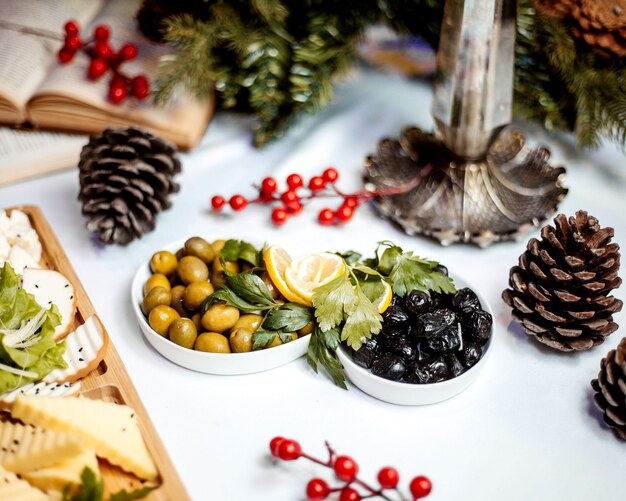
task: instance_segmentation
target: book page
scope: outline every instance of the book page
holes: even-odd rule
[[[40,125],[44,110],[49,118],[54,114],[56,121],[74,123],[76,130],[96,129],[96,120],[100,121],[101,128],[126,123],[136,124],[152,129],[158,134],[164,131],[173,133],[176,137],[169,135],[170,139],[178,143],[193,142],[191,137],[203,132],[209,117],[209,106],[184,96],[162,108],[157,107],[150,97],[143,102],[130,98],[120,104],[112,104],[107,101],[110,72],[96,82],[86,79],[89,57],[79,54],[71,64],[56,67],[37,91],[32,107],[33,123]],[[108,24],[111,29],[110,43],[114,51],[118,51],[123,44],[131,41],[138,46],[138,56],[136,60],[123,63],[121,67],[122,72],[130,76],[145,74],[151,82],[156,76],[160,58],[174,52],[171,48],[150,42],[138,32],[134,16],[141,3],[137,0],[110,0],[91,24]],[[82,108],[66,99],[54,100],[51,96],[59,96],[72,99],[106,112],[109,118]],[[66,123],[58,125],[71,129]],[[63,116],[58,112],[62,108]]]
[[[63,27],[66,21],[73,19],[77,20],[80,26],[84,26],[93,19],[102,6],[102,0],[85,1],[81,0],[48,0],[44,1],[32,0],[0,0],[0,94],[19,108],[24,107],[29,99],[44,80],[52,65],[56,63],[56,54],[63,44],[62,38],[64,34]],[[59,40],[17,31],[21,27],[25,27],[59,37]]]
[[[82,147],[89,140],[83,135],[67,134],[48,132],[18,130],[6,127],[0,127],[0,184],[6,183],[45,173],[77,166]]]

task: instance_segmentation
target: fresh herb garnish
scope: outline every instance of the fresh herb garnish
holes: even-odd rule
[[[346,390],[345,377],[343,371],[343,367],[336,357],[335,352],[339,342],[339,333],[337,329],[331,329],[323,332],[317,324],[312,333],[307,353],[307,364],[318,374],[318,366],[321,365],[336,385]]]
[[[289,302],[276,309],[270,311],[265,318],[263,324],[264,329],[287,332],[294,332],[303,328],[314,319],[312,309],[301,304]]]
[[[233,306],[246,313],[250,313],[260,311],[272,309],[279,306],[272,298],[269,290],[266,284],[262,281],[260,277],[251,272],[247,272],[235,274],[226,272],[226,284],[208,297],[203,303],[201,307],[202,313],[206,312],[212,304],[218,301],[224,301],[228,306]]]
[[[262,256],[263,258],[262,250],[258,250],[250,243],[240,240],[231,239],[226,242],[220,252],[220,256],[227,261],[236,261],[240,259],[249,263],[254,267],[260,267],[262,264]]]
[[[104,497],[104,485],[102,481],[98,479],[94,471],[90,467],[85,467],[81,473],[81,483],[74,488],[70,483],[63,488],[62,495],[62,501],[103,501]],[[109,501],[129,501],[144,498],[157,486],[145,486],[143,488],[129,492],[124,489],[110,496]]]

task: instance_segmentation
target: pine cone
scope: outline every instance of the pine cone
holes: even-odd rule
[[[82,213],[88,217],[87,230],[98,233],[98,238],[104,243],[125,245],[135,238],[154,229],[156,213],[170,207],[169,194],[179,191],[179,186],[173,180],[174,174],[180,173],[181,165],[174,146],[146,131],[134,127],[105,130],[102,134],[91,136],[88,144],[83,147],[79,164],[80,193],[78,198],[83,204]]]
[[[528,242],[527,251],[520,256],[519,265],[512,268],[510,272],[509,284],[512,289],[506,289],[502,295],[503,300],[513,308],[513,319],[521,323],[526,333],[552,348],[564,351],[585,350],[603,342],[605,338],[619,327],[613,320],[612,314],[621,310],[623,302],[608,294],[622,283],[617,274],[620,263],[619,245],[615,243],[609,243],[614,234],[613,228],[601,228],[597,219],[579,210],[575,216],[568,219],[562,213],[554,219],[556,228],[548,225],[541,230],[541,241],[533,238]]]
[[[619,344],[616,350],[611,350],[606,357],[601,360],[601,368],[597,378],[591,381],[592,388],[597,392],[594,396],[594,400],[598,409],[604,413],[604,420],[615,432],[621,438],[626,440],[626,338],[623,338]]]

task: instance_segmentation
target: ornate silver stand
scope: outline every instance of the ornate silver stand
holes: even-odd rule
[[[367,159],[364,180],[366,189],[371,191],[418,182],[416,187],[404,194],[378,197],[374,200],[383,215],[398,224],[409,234],[419,234],[435,238],[445,245],[456,242],[472,242],[484,247],[496,241],[516,239],[551,216],[567,192],[559,183],[566,169],[549,165],[550,152],[545,148],[529,149],[520,131],[505,127],[511,122],[515,32],[515,0],[446,0],[437,65],[432,112],[436,127],[434,135],[415,128],[406,129],[398,140],[383,139],[379,144],[377,153]]]

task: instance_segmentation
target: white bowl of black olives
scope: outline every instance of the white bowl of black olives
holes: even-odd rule
[[[342,344],[336,351],[349,379],[364,392],[386,402],[402,405],[424,405],[443,401],[460,393],[476,380],[490,353],[493,341],[493,315],[488,303],[462,280],[454,276],[457,294],[424,293],[414,290],[403,298],[395,297],[389,307],[383,314],[383,330],[368,340],[356,351]]]

